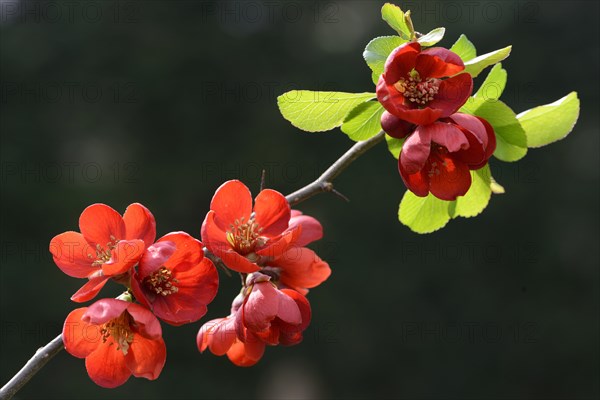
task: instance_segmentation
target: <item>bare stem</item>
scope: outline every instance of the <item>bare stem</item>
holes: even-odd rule
[[[334,192],[333,181],[338,176],[355,160],[375,145],[384,140],[384,132],[382,131],[375,136],[365,141],[358,142],[328,168],[318,179],[304,187],[290,194],[286,197],[291,206],[298,204],[319,193],[324,192]]]
[[[333,188],[333,180],[338,176],[356,159],[378,143],[384,140],[384,132],[380,132],[375,136],[365,141],[358,142],[353,146],[327,169],[318,179],[302,188],[285,197],[292,206],[302,202],[319,193],[326,192],[331,192],[347,200],[345,196]],[[59,335],[42,348],[38,349],[36,353],[10,381],[0,389],[0,400],[7,400],[12,398],[44,365],[64,348],[64,344],[62,339],[62,335]],[[209,252],[205,251],[207,257],[218,263],[222,262]]]
[[[23,367],[0,391],[0,399],[5,400],[10,399],[32,378],[44,365],[64,348],[62,337],[61,333],[44,347],[38,349],[34,355]]]

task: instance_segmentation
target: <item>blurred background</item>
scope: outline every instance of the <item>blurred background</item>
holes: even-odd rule
[[[237,398],[367,398],[587,399],[599,396],[599,262],[598,2],[586,1],[429,1],[401,2],[402,9],[411,9],[416,30],[423,32],[445,25],[447,34],[440,45],[450,47],[462,32],[474,42],[480,54],[513,44],[512,56],[504,63],[510,74],[503,100],[517,112],[558,99],[574,89],[580,93],[582,114],[572,135],[511,165],[492,160],[492,172],[508,193],[493,197],[489,207],[478,218],[453,220],[445,229],[430,235],[416,235],[397,221],[398,204],[405,190],[393,159],[381,144],[359,159],[336,181],[336,188],[351,199],[350,204],[326,193],[308,200],[299,208],[322,221],[326,237],[313,247],[333,268],[332,278],[309,294],[314,317],[301,346],[269,348],[259,364],[249,369],[236,368],[225,358],[197,352],[194,338],[201,323],[227,314],[240,282],[221,273],[221,289],[203,321],[176,329],[163,325],[168,351],[167,363],[158,381],[135,379],[112,391],[99,388],[89,380],[82,361],[62,352],[18,394],[18,398],[96,399]],[[47,247],[54,234],[76,229],[79,215],[88,204],[104,202],[122,213],[130,202],[142,202],[155,214],[159,235],[181,229],[197,237],[214,191],[226,179],[241,178],[256,194],[262,169],[267,170],[267,185],[286,194],[308,183],[353,144],[340,130],[315,135],[298,131],[279,115],[275,97],[293,88],[358,92],[375,90],[361,52],[372,37],[394,34],[380,18],[380,1],[34,1],[0,0],[0,46],[1,114],[0,381],[7,382],[39,347],[58,335],[66,315],[77,306],[68,299],[84,282],[64,275],[53,263]],[[101,293],[104,298],[119,294],[118,286],[110,283]]]

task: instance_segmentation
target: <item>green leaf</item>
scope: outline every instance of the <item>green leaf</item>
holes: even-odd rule
[[[503,60],[509,56],[512,48],[512,46],[507,46],[507,47],[488,53],[481,55],[470,60],[465,63],[465,72],[469,73],[474,77],[478,76],[486,67],[490,66],[499,62]]]
[[[400,139],[394,138],[386,134],[385,137],[388,149],[391,154],[397,159],[399,158],[403,143],[404,143],[405,139]]]
[[[518,160],[525,156],[527,152],[527,137],[524,130],[517,119],[515,113],[506,104],[499,100],[491,101],[487,101],[482,98],[470,98],[467,102],[461,109],[461,111],[484,118],[491,124],[495,131],[497,142],[496,150],[494,156],[503,161],[509,162]]]
[[[458,197],[454,205],[450,207],[452,219],[459,216],[466,217],[472,217],[481,213],[487,206],[491,197],[492,190],[491,187],[491,175],[489,165],[475,171],[470,171],[472,179],[472,184],[465,196]]]
[[[419,197],[407,190],[404,195],[401,201],[398,214],[400,222],[407,226],[413,231],[417,233],[431,233],[445,226],[450,219],[450,208],[451,202],[444,201],[437,198],[430,194],[426,197]]]
[[[490,101],[498,100],[503,92],[506,85],[507,77],[507,71],[503,69],[501,63],[497,63],[491,70],[485,80],[480,87],[473,97],[480,98],[485,100]]]
[[[373,93],[322,92],[303,90],[294,90],[278,96],[278,105],[281,113],[285,119],[289,121],[296,127],[303,130],[311,132],[318,132],[330,130],[341,125],[346,117],[355,107],[364,102],[372,99],[377,96]]]
[[[572,130],[578,118],[579,114],[580,102],[575,91],[553,103],[537,107],[520,113],[517,117],[527,135],[527,143],[529,147],[540,147],[562,139],[568,135]]]
[[[464,63],[476,57],[476,49],[472,42],[462,33],[459,38],[449,50],[455,53],[460,56]]]
[[[417,233],[430,233],[445,226],[450,219],[461,217],[473,217],[481,213],[489,203],[492,193],[504,193],[504,189],[496,183],[491,175],[489,163],[477,171],[471,171],[472,184],[465,196],[460,196],[454,201],[446,201],[438,199],[430,193],[427,197],[419,197],[409,191],[405,193],[401,202],[399,212],[399,220]]]
[[[413,33],[408,25],[406,21],[405,14],[399,7],[390,3],[385,3],[381,10],[382,19],[387,22],[389,26],[395,30],[403,38],[409,40],[411,39]]]
[[[359,105],[350,112],[346,118],[341,128],[341,130],[349,136],[349,138],[355,141],[361,141],[366,140],[378,134],[381,130],[381,116],[384,110],[380,103],[376,101],[369,101]]]
[[[432,46],[439,42],[444,36],[445,32],[445,28],[441,27],[434,29],[416,40],[423,46],[427,47]]]
[[[506,192],[505,191],[504,187],[497,182],[495,180],[492,175],[491,179],[490,186],[492,193],[497,194],[503,194]]]
[[[380,76],[383,72],[385,63],[389,55],[394,49],[407,42],[408,41],[397,36],[383,36],[375,38],[368,43],[363,53],[363,57],[373,72],[372,77],[374,83],[377,84]]]

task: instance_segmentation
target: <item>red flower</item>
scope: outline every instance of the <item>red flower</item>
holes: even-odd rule
[[[293,345],[299,343],[302,339],[302,333],[307,327],[310,322],[311,314],[310,306],[307,299],[299,293],[289,289],[278,290],[270,281],[270,277],[259,273],[253,273],[247,276],[244,292],[234,300],[231,316],[224,318],[213,320],[205,324],[200,330],[197,337],[197,346],[202,353],[208,347],[214,355],[226,354],[233,363],[239,366],[247,366],[254,365],[262,356],[266,345]]]
[[[79,219],[79,225],[81,233],[70,231],[55,236],[50,243],[50,251],[57,266],[65,273],[70,276],[80,278],[89,278],[88,282],[71,297],[72,301],[81,302],[93,299],[109,278],[119,279],[126,278],[128,273],[134,265],[138,263],[146,247],[153,243],[156,235],[156,227],[154,217],[147,208],[140,204],[134,203],[127,208],[123,217],[115,210],[105,204],[94,204],[86,208],[82,213]]]
[[[269,308],[263,305],[264,301],[272,303],[275,301],[262,298],[269,296],[269,288],[265,294],[266,283],[261,285],[254,285],[259,287],[254,294],[257,299],[252,299],[253,293],[250,294],[244,308],[244,312],[237,315],[237,319],[238,324],[244,323],[244,328],[243,332],[247,336],[250,334],[259,338],[269,345],[279,345],[290,346],[300,343],[303,338],[303,332],[309,325],[311,318],[311,310],[310,305],[305,296],[291,289],[274,289],[278,292],[279,302],[279,307],[278,312],[270,321],[268,328],[261,331],[255,331],[253,327],[249,325],[250,318],[255,322],[262,319],[266,321],[269,317],[264,310]],[[287,299],[292,299],[300,313],[299,323],[295,318],[292,318],[293,314],[286,315],[282,309],[284,307],[288,307],[291,311],[293,303]],[[249,316],[252,314],[259,314],[258,318]],[[287,298],[282,304],[281,299],[288,297]],[[251,300],[255,304],[248,304]],[[258,313],[254,310],[262,310]]]
[[[161,372],[166,360],[166,350],[159,321],[150,311],[140,305],[116,299],[101,299],[90,306],[74,310],[67,316],[62,333],[65,349],[75,357],[84,358],[88,374],[95,383],[103,387],[112,388],[122,385],[132,375],[152,380],[156,379]]]
[[[238,366],[248,367],[256,364],[263,356],[266,346],[264,342],[250,334],[245,334],[245,343],[238,338],[235,323],[235,316],[231,315],[227,317],[215,319],[204,324],[199,331],[197,337],[197,345],[200,352],[204,352],[208,347],[213,354],[218,356],[227,355],[231,362]]]
[[[412,135],[407,138],[403,145],[399,160],[399,170],[402,178],[408,189],[418,196],[425,197],[430,192],[435,196],[443,200],[453,201],[458,197],[466,194],[471,184],[471,176],[469,170],[474,170],[484,167],[496,148],[495,134],[490,124],[482,118],[460,113],[456,113],[449,117],[429,125],[418,126]]]
[[[409,42],[398,47],[390,54],[385,63],[384,72],[381,76],[377,85],[377,98],[389,114],[384,113],[384,119],[392,119],[392,116],[412,124],[425,125],[430,124],[440,118],[449,116],[457,111],[466,101],[472,92],[473,86],[472,77],[467,73],[456,75],[464,70],[464,64],[460,57],[447,49],[436,47],[421,51],[421,45],[416,42]],[[387,125],[395,125],[391,121],[387,120]]]
[[[153,311],[156,316],[164,321],[173,325],[181,325],[199,320],[207,312],[207,306],[214,298],[217,292],[219,280],[217,271],[212,262],[204,256],[202,243],[184,232],[174,232],[166,235],[147,248],[131,281],[131,285],[135,298]]]
[[[323,234],[321,225],[315,218],[302,214],[300,211],[292,210],[292,217],[289,224],[290,228],[298,225],[302,226],[301,234],[294,246],[283,253],[270,260],[265,261],[264,266],[260,272],[269,275],[279,288],[290,288],[305,295],[308,291],[307,289],[316,287],[327,279],[331,275],[331,270],[327,262],[321,260],[313,250],[303,247],[316,240],[322,238]]]
[[[201,233],[203,242],[211,252],[221,258],[226,265],[233,270],[244,273],[248,273],[260,270],[258,263],[262,257],[275,257],[284,252],[294,244],[300,234],[300,226],[288,229],[291,212],[289,204],[282,194],[274,190],[266,189],[260,192],[255,200],[253,209],[250,190],[241,182],[234,179],[223,184],[216,192],[211,202],[210,209],[203,223]]]

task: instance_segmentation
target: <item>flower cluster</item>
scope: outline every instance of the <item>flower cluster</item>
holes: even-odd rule
[[[94,299],[109,280],[124,285],[127,290],[116,299],[101,299],[89,306],[76,309],[69,314],[64,324],[62,336],[66,350],[75,357],[84,358],[87,371],[91,379],[100,386],[111,388],[124,384],[131,375],[154,380],[160,375],[166,359],[166,349],[159,320],[174,326],[195,322],[206,314],[208,305],[216,296],[219,284],[218,274],[212,259],[241,274],[243,279],[243,289],[234,301],[230,316],[204,324],[198,335],[198,346],[201,352],[208,347],[215,355],[227,354],[236,365],[245,366],[254,364],[260,359],[267,345],[291,345],[299,343],[311,317],[310,305],[305,296],[309,290],[322,282],[330,275],[330,267],[305,245],[322,237],[322,228],[318,220],[291,209],[284,196],[273,190],[265,189],[257,196],[254,207],[248,187],[238,181],[228,181],[217,190],[201,231],[204,243],[184,232],[170,232],[156,241],[156,220],[147,208],[137,203],[130,205],[122,216],[105,204],[94,204],[84,210],[79,219],[80,232],[65,232],[54,237],[50,243],[50,251],[57,266],[67,275],[78,278],[87,278],[87,282],[70,298],[77,303]]]
[[[457,112],[465,103],[473,91],[473,81],[471,75],[465,72],[464,63],[458,55],[447,49],[436,47],[423,50],[418,42],[407,42],[390,53],[377,85],[377,98],[385,109],[381,119],[382,128],[390,137],[405,139],[399,158],[399,172],[407,188],[418,196],[424,197],[430,193],[441,199],[450,201],[466,194],[472,184],[470,171],[484,167],[495,150],[496,142],[494,131],[490,124],[482,118]]]
[[[229,316],[210,321],[201,328],[197,337],[198,348],[202,352],[208,348],[215,355],[226,355],[235,365],[248,366],[255,364],[263,355],[266,345],[291,345],[299,343],[311,317],[311,307],[305,296],[310,288],[314,288],[328,278],[331,272],[328,264],[320,259],[314,252],[305,246],[322,237],[322,226],[316,219],[291,209],[284,196],[276,191],[265,189],[258,194],[253,205],[250,190],[240,181],[228,181],[218,189],[211,203],[210,210],[202,226],[202,238],[208,249],[223,260],[230,268],[244,274],[243,286],[239,295],[234,299]]]
[[[77,309],[70,313],[64,324],[63,335],[66,350],[74,356],[86,359],[86,367],[90,378],[100,386],[113,387],[123,384],[131,375],[153,379],[157,378],[165,364],[166,352],[158,319],[173,325],[179,325],[199,320],[206,312],[218,289],[218,274],[211,260],[204,257],[203,243],[184,232],[169,233],[156,241],[156,222],[150,211],[142,205],[135,203],[128,207],[123,216],[107,205],[95,204],[85,208],[79,219],[80,232],[65,232],[54,237],[50,243],[50,251],[57,266],[68,276],[89,279],[71,298],[74,302],[83,302],[94,299],[109,279],[123,284],[129,291],[118,299],[102,299],[87,307]],[[140,304],[131,302],[132,293]]]

